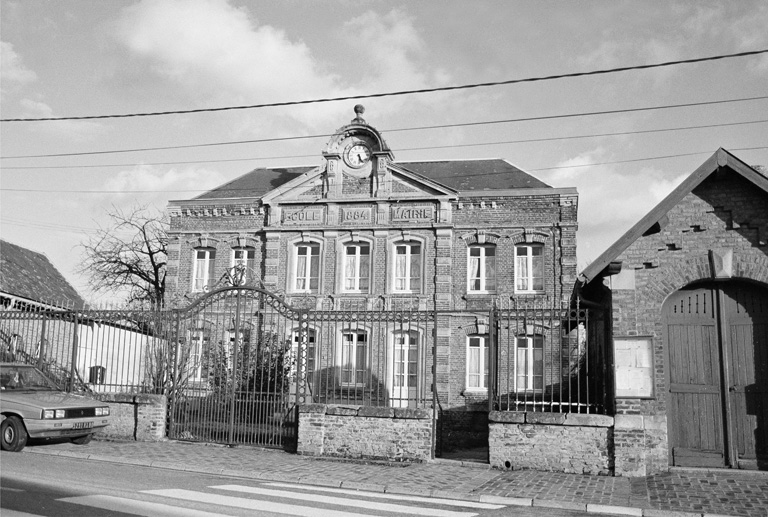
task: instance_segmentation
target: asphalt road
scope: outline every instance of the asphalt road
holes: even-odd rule
[[[450,517],[551,516],[576,517],[596,514],[541,508],[525,508],[460,501],[349,490],[283,483],[265,482],[229,477],[208,475],[64,457],[2,452],[0,456],[0,508],[3,517],[18,515],[63,516],[126,516],[130,515],[199,517],[219,515],[246,516],[298,515],[312,517],[346,517],[354,515],[385,516],[441,516]]]

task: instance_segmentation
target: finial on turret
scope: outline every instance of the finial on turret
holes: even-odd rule
[[[366,122],[362,117],[362,115],[365,111],[364,105],[358,104],[354,106],[354,111],[356,115],[356,117],[350,122],[357,124],[366,124]]]

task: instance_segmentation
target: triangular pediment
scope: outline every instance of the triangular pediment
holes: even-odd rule
[[[443,197],[454,198],[458,196],[456,191],[421,175],[389,163],[385,172],[375,173],[362,178],[342,173],[337,177],[341,182],[341,197],[328,188],[328,173],[325,167],[315,168],[296,178],[265,194],[262,198],[263,204],[302,203],[324,201],[332,202],[353,200],[400,199],[416,199],[426,197]]]

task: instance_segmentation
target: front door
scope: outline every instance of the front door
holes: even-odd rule
[[[684,289],[671,296],[664,305],[666,338],[669,363],[669,442],[671,464],[680,466],[756,468],[768,459],[768,402],[768,339],[768,290],[741,282],[729,282]]]

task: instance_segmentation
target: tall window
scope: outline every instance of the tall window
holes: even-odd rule
[[[350,292],[369,293],[370,258],[370,246],[367,244],[351,244],[344,247],[344,290]]]
[[[491,292],[496,290],[496,261],[495,246],[491,245],[473,245],[468,248],[468,278],[469,282],[468,289],[469,292]]]
[[[483,336],[470,336],[468,339],[467,364],[467,388],[476,390],[487,389],[488,385],[488,362],[489,354],[487,344],[487,338]]]
[[[193,272],[193,291],[198,292],[207,290],[212,284],[214,271],[215,253],[215,249],[207,248],[195,250],[195,258]]]
[[[538,292],[544,290],[544,279],[543,275],[544,269],[543,245],[532,244],[524,244],[515,246],[515,262],[516,292]]]
[[[189,342],[189,354],[186,366],[188,375],[190,380],[198,381],[207,379],[209,374],[209,336],[207,331],[202,329],[192,331],[188,334]]]
[[[543,348],[544,338],[540,335],[524,336],[516,338],[516,391],[539,390],[543,389]]]
[[[421,251],[421,245],[417,243],[404,243],[395,245],[394,282],[394,292],[419,293],[421,288],[421,270],[422,266]]]
[[[254,272],[255,256],[255,250],[252,248],[234,248],[232,251],[232,257],[231,266],[233,267],[241,266],[244,268],[242,276],[240,279],[240,285],[244,285]]]
[[[296,245],[295,278],[295,290],[302,292],[318,292],[319,286],[320,258],[320,246],[315,243],[308,243]]]
[[[353,385],[364,385],[367,371],[367,356],[368,338],[367,331],[347,331],[342,334],[341,363],[342,383]]]

